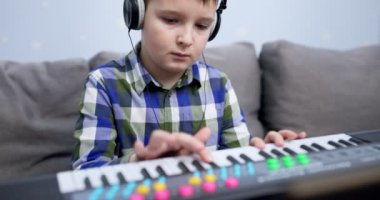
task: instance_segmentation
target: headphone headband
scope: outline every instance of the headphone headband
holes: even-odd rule
[[[130,31],[131,29],[136,30],[140,30],[142,27],[144,17],[145,13],[145,5],[144,0],[125,0],[124,3],[123,9],[124,19],[125,23],[129,30]],[[223,11],[227,8],[227,0],[221,0],[221,2],[217,10],[216,11],[216,19],[213,24],[212,27],[211,33],[208,40],[209,41],[213,40],[216,36],[219,30],[221,23],[221,15]]]

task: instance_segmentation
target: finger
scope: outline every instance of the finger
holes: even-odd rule
[[[213,161],[213,159],[210,151],[206,148],[202,149],[202,150],[198,152],[199,157],[200,155],[201,160],[208,163]]]
[[[210,128],[206,127],[204,128],[203,128],[196,133],[194,137],[199,140],[203,143],[205,144],[210,137],[211,136],[211,132]]]
[[[298,134],[296,132],[289,130],[284,129],[286,130],[281,130],[278,132],[283,138],[283,139],[288,141],[289,140],[293,140],[298,138]]]
[[[192,153],[192,152],[186,149],[183,149],[179,150],[180,151],[176,154],[179,156],[187,155],[191,155]]]
[[[250,145],[253,146],[254,146],[260,149],[264,149],[265,147],[265,143],[261,138],[255,137],[250,140]]]
[[[173,144],[175,144],[173,136],[172,136],[168,133],[164,131],[158,130],[159,131],[154,131],[151,136],[149,143],[143,150],[140,150],[140,154],[136,154],[142,158],[147,159],[153,159],[157,158],[166,153],[172,149],[173,149]]]
[[[203,142],[202,142],[196,138],[185,133],[176,133],[174,135],[179,145],[180,143],[181,148],[185,149],[189,151],[197,154],[201,157],[202,161],[209,162],[212,160],[211,153],[208,151]]]
[[[306,132],[302,132],[298,134],[298,138],[296,139],[302,139],[307,137],[307,133]]]
[[[134,150],[136,154],[137,158],[137,160],[145,160],[146,149],[145,148],[142,142],[138,140],[134,143]]]
[[[270,131],[263,140],[267,143],[276,143],[274,144],[280,147],[282,147],[284,144],[284,137],[283,139],[282,135],[275,131]]]

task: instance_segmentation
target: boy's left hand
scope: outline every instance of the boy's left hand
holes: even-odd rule
[[[265,145],[265,143],[273,143],[280,147],[281,147],[284,145],[284,141],[288,141],[296,139],[301,139],[306,137],[306,132],[302,132],[298,133],[295,132],[290,130],[282,130],[278,131],[269,131],[266,135],[263,141],[260,137],[255,137],[250,140],[250,145],[253,146],[254,146],[260,149],[264,149]]]

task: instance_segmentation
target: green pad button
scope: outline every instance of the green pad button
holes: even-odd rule
[[[266,161],[268,169],[271,171],[274,171],[280,169],[280,164],[278,160],[276,159],[267,159]]]
[[[310,161],[307,155],[305,154],[298,154],[296,157],[297,160],[300,165],[307,165],[311,162]]]
[[[283,164],[285,168],[291,168],[295,166],[295,163],[293,159],[291,159],[293,158],[289,156],[285,156],[281,158]]]

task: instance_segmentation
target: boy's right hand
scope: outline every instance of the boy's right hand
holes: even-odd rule
[[[166,131],[161,130],[157,130],[152,133],[149,144],[145,147],[141,141],[136,141],[134,145],[135,154],[129,159],[132,161],[149,160],[159,158],[169,154],[175,156],[186,155],[190,155],[194,153],[199,155],[202,161],[207,162],[211,162],[212,160],[211,153],[205,146],[206,141],[210,138],[211,132],[209,128],[204,128],[199,131],[193,136],[182,132],[170,133]]]

